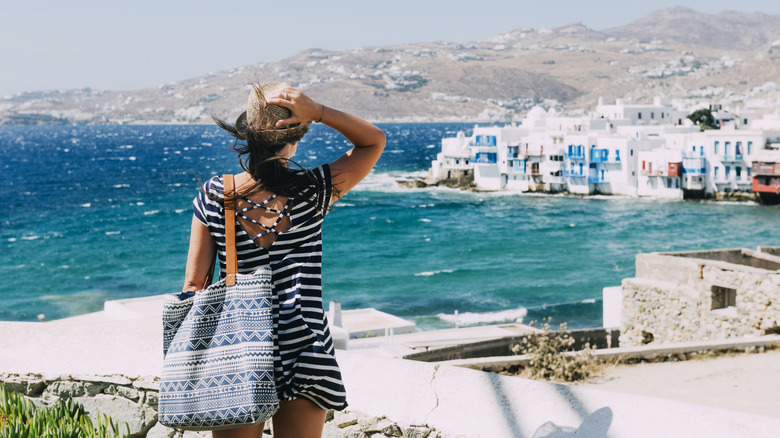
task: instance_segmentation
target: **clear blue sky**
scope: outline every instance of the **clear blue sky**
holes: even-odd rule
[[[544,28],[579,22],[598,30],[629,23],[658,9],[681,5],[703,12],[717,13],[726,10],[780,14],[780,0],[691,0],[665,1],[608,0],[604,1],[562,0],[531,1],[509,0],[398,0],[379,2],[370,0],[268,1],[135,0],[127,1],[95,0],[49,0],[17,1],[5,0],[0,7],[0,96],[23,91],[90,87],[98,89],[131,90],[198,76],[206,73],[263,61],[279,60],[313,47],[331,50],[437,40],[461,43],[483,39],[521,27]]]

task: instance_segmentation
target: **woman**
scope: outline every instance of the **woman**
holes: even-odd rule
[[[327,409],[341,410],[346,407],[345,394],[322,304],[320,282],[321,258],[321,223],[331,204],[361,181],[372,169],[384,149],[385,135],[379,128],[364,120],[317,103],[300,91],[285,84],[272,82],[256,85],[250,95],[248,109],[233,126],[215,118],[216,123],[238,139],[236,148],[244,172],[235,176],[236,192],[236,241],[239,273],[250,273],[262,266],[270,266],[273,272],[274,295],[278,306],[278,329],[275,335],[274,362],[276,385],[281,408],[273,417],[274,437],[304,438],[321,436]],[[208,181],[194,202],[194,215],[183,291],[198,291],[205,287],[214,252],[218,251],[221,277],[225,276],[224,203],[222,176],[217,176]],[[289,165],[299,143],[312,121],[321,122],[340,132],[354,147],[335,161],[307,172]],[[212,432],[215,438],[262,437],[263,423],[256,426]]]

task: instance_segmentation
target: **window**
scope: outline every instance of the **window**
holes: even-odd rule
[[[715,165],[713,173],[715,179],[718,179],[719,177],[719,167]]]
[[[642,114],[640,111],[638,114],[638,119],[642,120],[640,119],[642,119]]]
[[[713,310],[736,306],[736,289],[722,286],[713,285],[711,288],[711,309]]]
[[[748,119],[746,118],[744,119],[743,120],[743,125],[748,125]]]
[[[726,141],[724,145],[724,155],[727,156],[732,152],[731,147],[731,142]]]
[[[633,156],[634,152],[632,148],[630,151],[630,156]]]
[[[738,167],[735,168],[735,177],[737,180],[741,179],[741,172],[742,168],[738,166]]]
[[[692,149],[695,153],[696,149],[696,146],[694,146],[696,145],[692,146]]]
[[[715,141],[714,144],[714,154],[716,154],[716,156],[719,152],[719,141]]]
[[[664,119],[664,114],[662,111],[661,115],[661,119]]]
[[[619,152],[620,152],[619,150],[615,150],[615,157],[616,155],[615,161],[620,161],[620,156]]]
[[[753,143],[752,141],[748,141],[747,144],[747,153],[748,155],[752,154],[752,149]]]
[[[603,181],[605,178],[605,172],[602,168],[601,173],[601,180]]]
[[[725,166],[725,175],[726,179],[728,179],[730,175],[730,170],[731,170],[730,166]]]
[[[654,119],[654,112],[651,112],[651,119]]]
[[[749,167],[746,168],[747,172],[747,177],[750,178],[751,176],[751,168]]]

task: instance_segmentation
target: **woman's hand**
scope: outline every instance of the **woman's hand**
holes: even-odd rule
[[[320,121],[324,113],[325,109],[324,105],[317,103],[298,89],[291,87],[286,87],[266,97],[266,103],[281,106],[289,109],[292,113],[292,117],[278,121],[276,124],[277,127],[309,121]]]

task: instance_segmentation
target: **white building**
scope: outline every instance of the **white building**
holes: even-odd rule
[[[780,113],[757,119],[752,113],[743,120],[735,116],[735,121],[718,130],[702,131],[685,117],[685,112],[674,109],[665,98],[655,98],[653,105],[632,105],[619,100],[613,105],[605,105],[601,102],[589,117],[563,117],[539,107],[532,108],[520,125],[484,127],[475,126],[473,134],[468,138],[460,131],[456,138],[442,139],[442,151],[432,163],[431,175],[438,178],[446,178],[472,171],[477,188],[488,190],[538,191],[552,192],[563,191],[578,194],[606,194],[671,198],[710,197],[723,193],[751,192],[751,165],[758,151],[780,145]],[[738,129],[748,124],[752,129]]]

